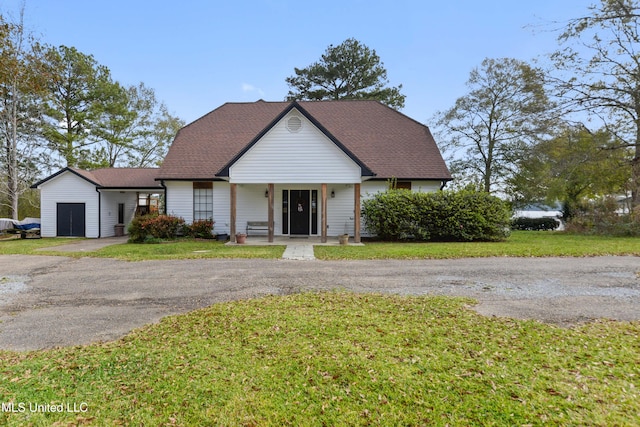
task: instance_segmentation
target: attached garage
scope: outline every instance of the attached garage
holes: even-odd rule
[[[62,237],[85,237],[85,222],[86,210],[85,203],[57,203],[57,222],[56,235]]]
[[[164,189],[161,183],[155,180],[157,168],[108,168],[89,171],[75,168],[65,168],[31,186],[40,190],[41,208],[41,236],[46,237],[80,237],[95,238],[116,236],[116,230],[125,230],[135,215],[146,212],[151,194],[163,194]]]

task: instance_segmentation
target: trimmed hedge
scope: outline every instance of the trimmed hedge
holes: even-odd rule
[[[456,191],[442,191],[431,193],[420,193],[407,190],[390,190],[376,194],[373,198],[363,201],[362,210],[365,226],[369,232],[384,240],[452,241],[498,241],[508,238],[511,212],[506,202],[496,197],[483,192],[465,190]]]
[[[519,217],[512,220],[511,227],[514,230],[544,231],[551,230],[555,230],[560,224],[556,219],[547,217],[545,218],[537,218]]]

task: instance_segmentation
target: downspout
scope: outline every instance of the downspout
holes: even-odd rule
[[[443,190],[447,183],[448,182],[444,180],[441,182],[440,191],[442,191]]]
[[[102,214],[101,205],[101,192],[100,192],[98,187],[96,187],[96,191],[98,194],[98,238],[101,238],[101,218]]]
[[[164,215],[167,215],[167,188],[165,184],[164,180],[160,180],[160,184],[161,186],[164,190]]]

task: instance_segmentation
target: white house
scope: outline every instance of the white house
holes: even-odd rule
[[[360,215],[361,200],[368,195],[387,189],[391,179],[400,187],[418,191],[436,191],[452,178],[433,138],[426,126],[376,101],[364,100],[337,101],[267,102],[261,100],[253,103],[227,103],[181,129],[178,133],[161,167],[153,172],[157,185],[154,189],[165,192],[166,213],[182,217],[187,221],[214,218],[216,233],[228,233],[234,238],[237,233],[245,232],[249,223],[261,222],[270,241],[276,236],[317,236],[322,239],[347,233],[358,243],[363,230]],[[96,193],[104,195],[113,188],[90,178],[81,183],[84,172],[66,169],[35,185],[42,190],[42,224],[44,235],[55,235],[56,216],[52,210],[55,203],[85,203],[85,217],[99,215],[101,225],[92,225],[88,237],[105,237],[112,226],[105,211],[113,208],[114,202],[102,200],[102,206],[97,206]],[[78,199],[62,202],[60,196],[71,179],[82,192],[74,191]],[[145,183],[136,190],[151,190]]]

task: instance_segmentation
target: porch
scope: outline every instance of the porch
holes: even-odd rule
[[[280,236],[274,236],[270,242],[268,235],[257,235],[255,236],[248,236],[244,244],[238,244],[233,239],[225,244],[228,245],[234,245],[265,246],[274,246],[278,245],[283,246],[298,245],[321,246],[338,246],[340,245],[338,237],[329,236],[324,243],[321,236],[298,237]],[[365,246],[362,242],[354,243],[354,238],[350,237],[348,245],[351,246]]]
[[[275,243],[277,239],[306,239],[312,244],[339,244],[337,235],[350,233],[352,242],[358,244],[361,240],[361,228],[360,215],[361,183],[320,184],[316,183],[302,184],[245,183],[243,184],[229,183],[229,232],[232,242],[236,242],[236,235],[249,229],[248,224],[262,222],[265,226],[264,235],[248,236],[247,243],[251,240],[256,244]],[[329,229],[331,225],[332,232],[330,237]],[[332,230],[344,230],[338,233]]]

